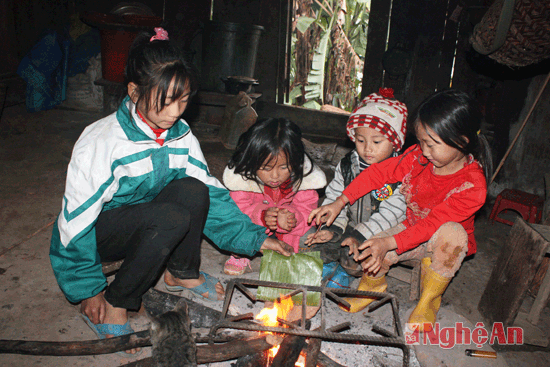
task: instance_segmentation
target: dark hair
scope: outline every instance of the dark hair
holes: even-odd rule
[[[187,62],[181,49],[173,45],[167,40],[150,40],[154,34],[150,32],[141,32],[136,38],[130,48],[125,73],[126,83],[134,82],[137,86],[139,95],[138,102],[145,100],[145,108],[148,112],[152,108],[151,101],[154,100],[157,113],[164,108],[167,94],[171,81],[175,79],[173,99],[180,99],[188,86],[191,92],[190,97],[195,94],[198,88],[198,80],[196,71],[192,64]]]
[[[417,109],[413,119],[415,132],[418,124],[431,129],[441,138],[444,143],[458,150],[466,155],[471,154],[482,165],[486,179],[488,182],[492,173],[493,163],[490,146],[484,135],[479,133],[483,119],[483,116],[477,102],[466,93],[456,90],[449,89],[434,93],[422,102]]]
[[[300,129],[296,124],[285,118],[261,118],[245,132],[239,138],[236,149],[228,164],[229,168],[234,169],[235,174],[239,174],[248,179],[260,183],[257,178],[256,172],[263,166],[267,158],[276,158],[281,151],[286,155],[291,173],[291,185],[300,184],[304,176],[304,169],[305,155],[312,162],[311,170],[305,174],[307,175],[313,170],[313,162],[305,151],[302,139],[302,134]]]

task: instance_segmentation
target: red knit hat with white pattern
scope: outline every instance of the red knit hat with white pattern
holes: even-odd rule
[[[389,88],[381,88],[378,93],[373,93],[364,98],[350,115],[347,124],[347,133],[351,140],[355,143],[355,133],[354,129],[358,127],[367,127],[375,129],[385,135],[392,144],[396,152],[400,151],[404,143],[406,131],[406,124],[408,113],[406,105],[398,100],[394,99],[393,89]]]

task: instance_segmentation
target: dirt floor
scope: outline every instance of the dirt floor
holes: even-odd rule
[[[23,94],[15,86],[8,94],[0,121],[0,175],[1,179],[0,202],[0,338],[6,340],[78,341],[94,339],[94,335],[81,319],[78,306],[68,303],[56,284],[49,262],[48,252],[52,226],[59,212],[64,189],[66,171],[73,145],[85,126],[101,117],[102,113],[69,110],[61,108],[28,114],[22,99]],[[477,308],[500,250],[506,242],[510,227],[504,224],[487,222],[492,203],[490,199],[476,219],[476,235],[478,242],[478,252],[472,259],[467,259],[444,295],[440,318],[441,324],[450,325],[460,322],[473,329],[476,324],[484,321]],[[550,349],[524,345],[510,346],[490,345],[483,343],[481,350],[496,350],[498,360],[464,357],[464,348],[476,349],[475,345],[445,349],[438,346],[416,346],[412,351],[411,366],[550,366]],[[65,357],[29,356],[0,352],[0,366],[58,366],[63,364],[73,366],[107,366],[124,365],[136,359],[127,359],[114,354],[94,356]],[[364,358],[357,360],[348,358],[346,351],[333,343],[324,343],[323,351],[344,365],[400,366],[400,354],[394,350],[361,349]],[[193,129],[200,141],[212,174],[219,178],[231,151],[224,148],[215,134],[199,126]],[[388,324],[388,310],[379,310],[372,314],[360,313],[352,315],[338,312],[336,306],[330,306],[327,316],[331,321],[348,319],[363,326],[380,322],[384,325]],[[222,270],[226,256],[205,241],[203,245],[203,267],[226,283],[229,279]],[[388,291],[398,295],[401,319],[405,320],[414,303],[408,300],[409,284],[390,277]],[[138,330],[145,330],[150,323],[147,314],[143,311],[132,315],[132,325]],[[550,311],[547,306],[538,325],[543,330],[550,330]],[[257,280],[259,259],[253,262],[254,271],[245,276]],[[150,355],[150,348],[146,347],[140,358]],[[210,366],[229,366],[228,361]],[[233,310],[240,311],[239,307],[248,307],[238,303]],[[221,310],[221,304],[208,305]],[[528,296],[524,308],[533,300]],[[161,281],[156,288],[163,290]]]

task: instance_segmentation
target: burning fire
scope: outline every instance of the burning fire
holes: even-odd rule
[[[292,309],[294,305],[291,297],[281,297],[281,302],[275,302],[272,307],[262,309],[255,319],[262,321],[264,325],[274,327],[279,324],[278,319],[285,319]],[[268,366],[270,366],[271,362],[276,355],[279,350],[280,345],[278,345],[268,350]],[[294,366],[299,367],[305,367],[305,360],[302,354]],[[284,324],[283,327],[287,327]]]
[[[278,325],[277,318],[285,319],[293,307],[293,300],[289,297],[281,298],[281,302],[275,302],[271,308],[266,308],[262,309],[260,313],[254,318],[261,321],[267,326],[274,327]]]

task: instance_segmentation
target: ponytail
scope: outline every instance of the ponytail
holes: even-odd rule
[[[480,163],[483,169],[486,180],[488,186],[490,180],[493,173],[493,160],[492,153],[489,142],[485,136],[481,133],[476,135],[478,140],[477,149],[472,154],[476,160]]]

